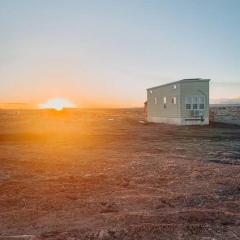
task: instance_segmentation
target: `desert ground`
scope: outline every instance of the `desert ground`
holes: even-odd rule
[[[56,111],[50,110],[0,110],[0,239],[10,239],[5,236],[28,235],[19,239],[67,240],[88,239],[146,240],[171,239],[240,240],[240,127],[213,123],[209,126],[173,126],[162,124],[148,124],[144,122],[143,109],[83,109]]]

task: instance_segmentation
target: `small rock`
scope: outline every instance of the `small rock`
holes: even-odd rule
[[[105,240],[110,238],[110,233],[109,235],[108,231],[104,230],[101,230],[99,233],[98,238],[102,240]]]
[[[176,147],[175,149],[178,151],[185,151],[187,149],[180,147]]]
[[[129,186],[129,182],[124,182],[120,185],[123,187],[128,187]]]
[[[118,208],[116,204],[114,203],[108,203],[105,205],[103,205],[103,207],[100,212],[103,213],[109,213],[118,212]]]
[[[130,181],[129,182],[129,186],[133,186],[136,185],[134,181],[132,180]]]
[[[87,178],[93,177],[92,176],[92,174],[86,174],[82,177]]]

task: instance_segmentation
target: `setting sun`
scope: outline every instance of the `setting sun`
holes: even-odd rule
[[[61,98],[57,98],[55,99],[51,99],[46,102],[47,103],[39,104],[39,108],[42,109],[54,109],[58,111],[60,111],[65,108],[74,108],[76,107],[73,103],[68,100]]]

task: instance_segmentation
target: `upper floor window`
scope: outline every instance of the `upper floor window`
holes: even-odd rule
[[[176,97],[172,97],[171,100],[172,104],[176,104],[177,102],[177,101]]]
[[[154,97],[154,103],[157,104],[157,99],[158,98]]]
[[[171,88],[176,89],[177,87],[177,85],[175,84],[171,86],[173,87]]]
[[[151,89],[150,91],[149,91],[151,95],[153,93]]]

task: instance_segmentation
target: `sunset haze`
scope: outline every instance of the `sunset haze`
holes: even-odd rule
[[[28,103],[32,106],[36,106],[53,98],[65,98],[80,107],[142,107],[146,97],[145,89],[157,85],[186,78],[199,77],[211,79],[210,91],[210,99],[227,98],[238,98],[240,90],[240,34],[239,30],[240,22],[240,2],[236,0],[226,1],[219,0],[205,1],[176,0],[172,1],[82,1],[70,0],[35,1],[25,0],[19,1],[0,0],[0,27],[1,31],[0,46],[0,80],[1,84],[0,93],[0,101],[5,103],[20,102]]]

